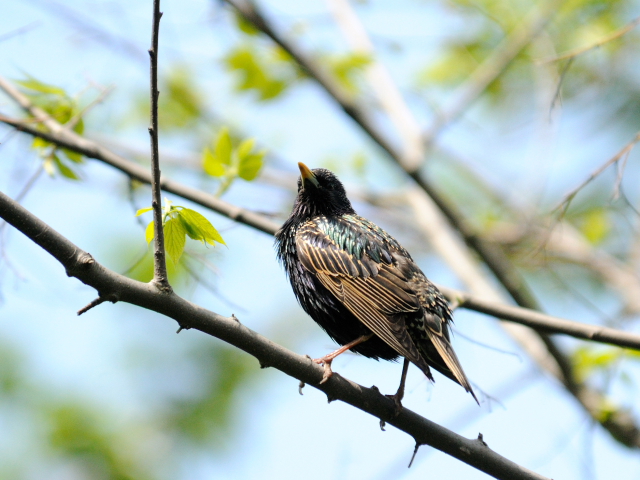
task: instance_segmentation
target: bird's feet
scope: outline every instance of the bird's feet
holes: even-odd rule
[[[321,379],[320,384],[324,384],[333,374],[333,372],[331,368],[331,364],[335,356],[332,356],[332,353],[323,357],[316,359],[311,360],[317,364],[324,366],[324,372],[322,380]]]
[[[395,404],[395,407],[393,417],[397,417],[400,413],[403,407],[401,401],[404,395],[404,392],[398,391],[396,394],[392,395],[384,395],[387,397],[393,400]]]

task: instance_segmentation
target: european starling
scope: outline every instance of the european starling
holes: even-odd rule
[[[434,284],[429,281],[404,248],[391,236],[375,224],[356,214],[339,179],[331,171],[321,168],[310,170],[304,163],[299,163],[298,191],[291,214],[276,235],[277,254],[286,271],[295,294],[302,308],[343,348],[314,361],[325,366],[324,383],[331,375],[331,361],[347,349],[373,359],[395,360],[402,355],[405,360],[400,388],[394,397],[399,409],[403,394],[408,362],[412,362],[433,382],[430,366],[462,386],[477,399],[450,343],[449,324],[452,320],[452,312],[446,300]]]

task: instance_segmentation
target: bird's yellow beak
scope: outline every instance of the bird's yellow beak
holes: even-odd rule
[[[319,183],[313,172],[303,163],[299,162],[298,164],[301,174],[302,181],[304,186],[311,184],[315,187],[319,187]]]

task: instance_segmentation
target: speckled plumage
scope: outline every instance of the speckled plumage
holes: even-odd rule
[[[462,386],[475,397],[450,343],[449,329],[452,313],[447,301],[438,290],[425,276],[405,249],[391,236],[376,225],[355,213],[340,182],[333,173],[325,169],[308,170],[302,165],[312,180],[300,178],[298,182],[298,193],[291,215],[276,234],[277,254],[285,269],[297,298],[304,310],[340,345],[344,345],[363,335],[373,332],[376,336],[350,349],[355,352],[374,359],[396,360],[401,355],[416,365],[432,380],[430,366]]]

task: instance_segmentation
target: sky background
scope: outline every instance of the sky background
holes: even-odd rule
[[[22,379],[46,396],[95,405],[110,427],[135,426],[136,435],[121,444],[156,465],[158,478],[191,479],[411,479],[488,478],[484,474],[430,447],[421,448],[411,469],[406,468],[414,448],[411,438],[389,426],[383,433],[376,419],[337,401],[327,405],[326,396],[308,386],[300,397],[297,381],[271,369],[256,369],[234,397],[233,425],[196,446],[170,438],[153,420],[170,399],[197,392],[201,385],[198,363],[189,357],[203,344],[224,348],[222,342],[191,330],[175,335],[176,322],[125,304],[105,304],[78,318],[74,312],[95,298],[95,291],[68,277],[54,259],[11,228],[3,228],[1,242],[6,259],[0,266],[0,347],[18,352]],[[555,479],[639,479],[640,455],[611,440],[608,434],[593,424],[560,385],[539,372],[503,332],[495,319],[461,309],[456,312],[454,345],[467,374],[483,399],[481,408],[461,388],[438,374],[433,386],[412,366],[404,406],[464,436],[474,438],[481,431],[490,448],[519,464]],[[336,168],[350,190],[366,189],[383,194],[404,187],[402,176],[384,160],[359,131],[311,82],[300,84],[272,103],[258,103],[253,96],[233,93],[234,78],[221,65],[221,59],[240,38],[227,13],[216,1],[164,1],[160,38],[161,76],[178,65],[188,65],[209,109],[277,155],[267,166],[266,174],[295,182],[296,162]],[[149,147],[146,123],[137,114],[131,99],[143,97],[148,86],[147,48],[150,42],[151,1],[66,1],[6,0],[0,15],[0,35],[25,26],[28,31],[0,42],[0,75],[15,80],[29,75],[74,93],[91,84],[116,87],[103,104],[93,109],[86,120],[87,136],[144,150]],[[599,122],[597,107],[574,109],[570,103],[552,119],[523,102],[520,118],[483,120],[482,104],[472,107],[459,127],[446,130],[440,141],[514,202],[553,203],[629,140],[629,133]],[[167,194],[174,203],[197,209],[208,217],[224,237],[228,247],[216,247],[207,257],[215,267],[215,293],[189,282],[180,284],[180,292],[196,303],[226,316],[234,313],[247,326],[297,352],[318,358],[334,348],[331,341],[299,308],[275,256],[272,238]],[[144,231],[134,216],[135,210],[149,205],[142,191],[131,204],[124,175],[91,159],[80,168],[81,182],[42,175],[21,204],[109,268],[122,272],[145,250]],[[419,119],[428,120],[429,110],[415,83],[421,65],[436,60],[443,42],[474,28],[444,3],[404,0],[391,4],[372,2],[357,8],[384,61]],[[1,402],[0,407],[0,464],[29,478],[69,479],[86,477],[48,447],[41,420],[17,403]],[[345,48],[323,2],[271,1],[266,9],[279,27],[301,29],[300,42],[309,50]],[[0,129],[0,189],[14,198],[40,164],[36,153],[27,150],[29,139]],[[293,192],[267,182],[237,182],[224,197],[228,202],[271,214],[278,223],[289,213]],[[463,287],[444,263],[392,219],[360,201],[355,202],[358,212],[379,222],[410,249],[421,267],[434,282],[456,288]],[[334,362],[334,370],[355,382],[395,393],[402,365],[345,355]],[[600,315],[586,307],[581,310],[557,298],[544,306],[552,313],[588,323]],[[212,191],[215,187],[191,164],[182,170],[171,164],[163,169],[173,178]],[[161,150],[199,154],[189,134],[161,136]],[[638,366],[629,363],[630,385],[615,383],[612,390],[633,405],[638,396]],[[346,162],[360,152],[372,159],[361,177]],[[615,311],[615,303],[595,292],[593,300],[604,311]],[[0,96],[0,113],[14,111],[9,99]],[[447,93],[433,89],[428,95],[445,104]],[[639,166],[630,160],[627,175],[634,179]],[[554,290],[552,285],[535,284],[538,293]],[[467,336],[493,348],[468,342]]]

